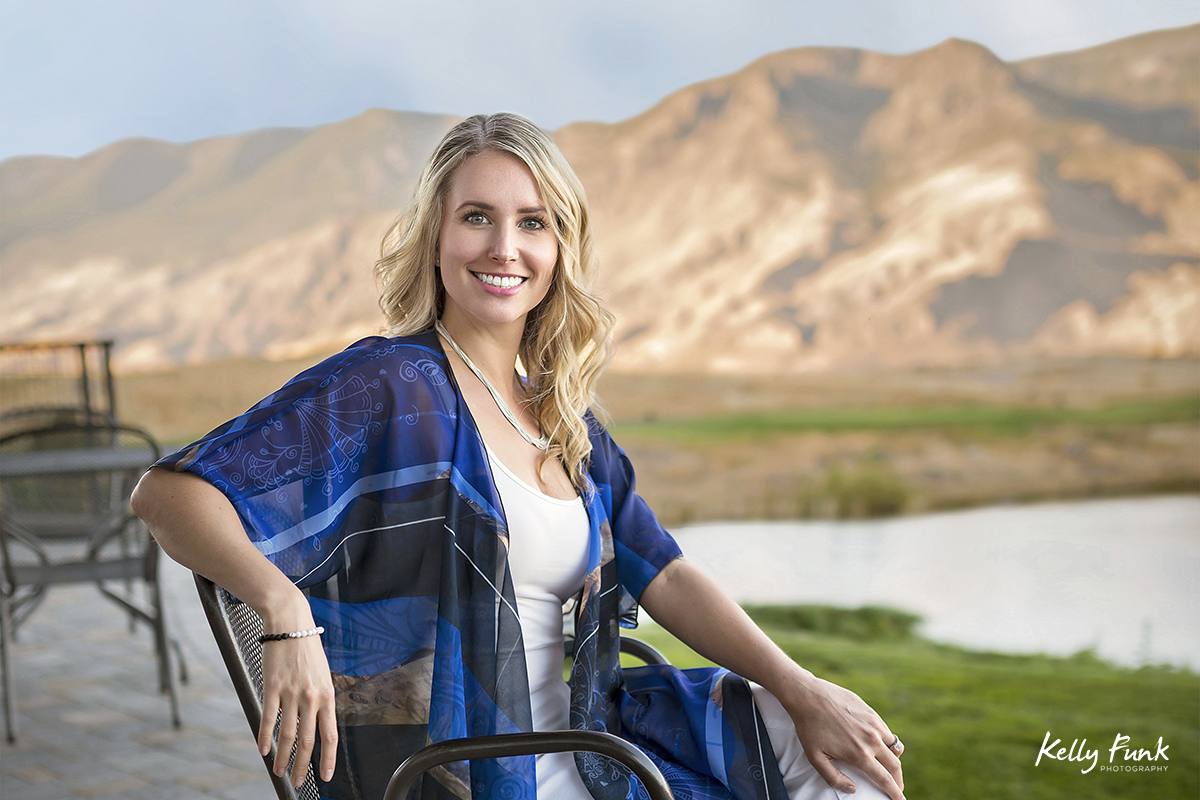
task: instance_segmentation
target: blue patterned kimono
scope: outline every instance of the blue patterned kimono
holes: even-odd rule
[[[507,562],[508,532],[484,447],[434,332],[396,339],[367,338],[305,372],[245,413],[159,464],[206,478],[230,498],[252,542],[307,595],[327,653],[337,695],[339,752],[334,779],[320,785],[322,798],[379,800],[394,769],[409,755],[432,741],[531,730],[531,712],[520,624]],[[770,744],[744,680],[723,670],[621,669],[618,659],[618,622],[661,568],[681,554],[677,545],[633,490],[633,472],[625,456],[590,414],[592,447],[586,503],[591,525],[588,569],[575,618],[576,644],[570,687],[572,728],[615,732],[641,746],[661,767],[679,798],[785,798]],[[427,773],[420,785],[422,798],[535,798],[536,782],[533,756],[452,764]],[[622,800],[646,795],[626,769],[598,755],[575,755],[586,786],[599,800]]]

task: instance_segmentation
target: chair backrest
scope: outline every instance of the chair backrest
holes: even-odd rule
[[[0,437],[0,546],[3,550],[5,577],[10,584],[45,584],[89,580],[146,577],[154,568],[157,551],[144,526],[132,513],[128,502],[138,478],[161,455],[156,441],[143,431],[92,417],[85,417]]]
[[[0,345],[0,435],[40,426],[37,420],[72,412],[102,416],[111,423],[118,420],[115,408],[115,383],[111,368],[112,340],[57,343],[51,342],[6,343]]]
[[[239,602],[221,587],[199,574],[195,574],[195,581],[205,613],[253,734],[257,736],[262,716],[262,648],[258,638],[265,632],[259,616],[248,605]],[[270,753],[263,758],[279,800],[319,800],[311,762],[304,783],[298,788],[292,786],[286,775],[282,777],[275,775],[271,769],[276,756],[276,745],[273,741]]]

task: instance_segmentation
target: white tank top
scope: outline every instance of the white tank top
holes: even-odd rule
[[[590,525],[583,499],[562,500],[546,495],[514,475],[488,448],[488,456],[508,526],[510,547],[509,560],[525,649],[534,730],[560,730],[569,728],[569,691],[564,679],[563,604],[581,590],[587,565]],[[580,780],[571,752],[539,756],[537,760],[538,790],[540,798],[592,798]]]

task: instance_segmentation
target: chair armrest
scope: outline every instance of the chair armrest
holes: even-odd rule
[[[642,640],[627,636],[621,636],[619,643],[620,652],[631,656],[640,660],[647,665],[670,665],[669,660],[656,648]]]
[[[629,767],[643,784],[652,800],[674,800],[671,790],[659,770],[640,749],[619,737],[603,732],[575,730],[522,733],[455,739],[429,745],[408,758],[396,771],[389,782],[383,800],[405,800],[415,780],[427,770],[445,763],[466,760],[573,751],[589,751],[615,759]]]

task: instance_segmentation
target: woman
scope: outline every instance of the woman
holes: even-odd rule
[[[301,783],[311,751],[327,798],[379,797],[395,765],[429,741],[532,729],[590,728],[618,733],[645,748],[683,797],[840,797],[832,789],[901,798],[900,741],[858,696],[814,677],[788,659],[714,583],[687,561],[635,492],[629,462],[587,410],[608,355],[611,319],[587,290],[595,266],[583,187],[546,134],[518,116],[470,117],[447,134],[420,177],[412,206],[387,234],[378,268],[391,336],[365,339],[296,378],[271,397],[146,473],[133,503],[167,553],[252,606],[270,633],[294,635],[264,643],[264,713],[259,748],[268,753],[275,717],[282,712],[276,773],[283,775],[293,740],[299,740],[292,781]],[[627,772],[590,753],[455,764],[424,777],[424,797],[626,797],[638,789]],[[627,619],[636,602],[672,633],[727,670],[619,669],[617,619]],[[561,679],[563,602],[574,596],[576,643],[569,685]]]

